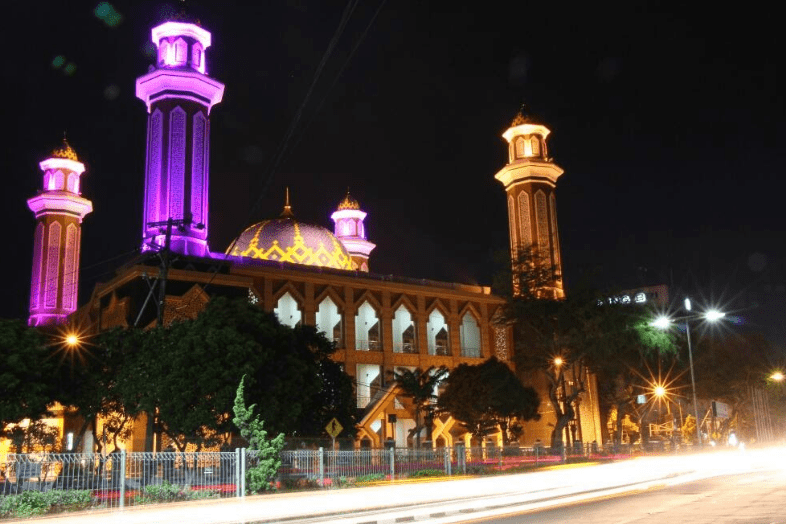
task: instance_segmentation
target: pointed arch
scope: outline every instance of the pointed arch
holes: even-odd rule
[[[513,196],[509,194],[508,199],[509,230],[511,248],[511,252],[515,254],[518,250],[518,246],[517,233],[515,223],[515,205]]]
[[[447,321],[447,315],[444,314],[442,309],[438,300],[436,299],[429,310],[427,325],[426,329],[427,331],[428,355],[439,355],[450,356],[449,341],[449,327]]]
[[[273,311],[281,324],[294,328],[301,323],[303,314],[302,313],[302,302],[299,303],[290,293],[289,291],[284,292],[276,302],[276,306]]]
[[[393,351],[396,353],[417,353],[417,324],[415,317],[415,310],[408,307],[406,300],[398,300],[398,306],[393,308],[394,313],[392,321],[392,329]]]
[[[375,308],[377,312],[381,311],[382,307],[381,303],[374,294],[370,291],[366,289],[355,301],[354,305],[356,309],[360,307],[362,303],[367,301]]]
[[[363,351],[382,351],[381,328],[381,321],[379,312],[381,308],[373,306],[370,295],[356,308],[355,323],[355,328],[356,350]]]
[[[531,221],[530,220],[530,202],[529,195],[526,191],[522,190],[518,196],[519,217],[521,249],[526,249],[533,244]]]
[[[173,45],[175,50],[174,59],[175,65],[184,65],[187,60],[187,44],[185,40],[181,37],[176,39]]]
[[[343,335],[343,315],[339,306],[334,300],[332,294],[328,293],[324,293],[324,297],[316,301],[317,306],[316,315],[316,328],[318,332],[321,332],[338,347],[342,347]]]
[[[161,216],[161,210],[166,208],[166,197],[162,195],[161,187],[162,183],[161,177],[162,159],[163,113],[157,108],[149,117],[147,171],[145,212],[146,222],[152,222],[159,221]]]
[[[536,220],[538,243],[538,252],[543,261],[550,265],[552,264],[550,249],[549,227],[548,212],[545,193],[539,189],[535,194],[535,202]]]
[[[206,191],[208,184],[205,159],[207,158],[207,120],[204,114],[200,111],[193,116],[192,123],[193,128],[192,147],[191,188],[191,198],[190,207],[192,215],[192,219],[195,224],[207,224],[207,204]]]
[[[76,310],[77,296],[78,268],[78,230],[77,226],[73,224],[69,224],[66,229],[66,235],[64,259],[62,308],[70,312]]]
[[[554,266],[557,271],[561,271],[560,264],[561,264],[560,257],[560,250],[556,214],[556,201],[555,194],[552,192],[549,198],[550,204],[551,232],[552,234],[552,247],[554,255]]]
[[[461,356],[466,357],[477,358],[481,357],[481,340],[479,319],[469,306],[460,317],[461,321],[460,326],[460,340]]]
[[[60,284],[59,274],[60,272],[60,241],[62,228],[59,222],[53,222],[49,227],[47,243],[47,251],[46,272],[44,298],[44,307],[51,308],[57,307],[58,295]]]
[[[40,303],[41,277],[43,258],[44,234],[44,225],[40,221],[36,227],[34,241],[34,249],[32,271],[31,286],[30,309],[32,311],[38,309]]]

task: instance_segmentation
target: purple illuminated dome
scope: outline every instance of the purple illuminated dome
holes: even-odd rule
[[[351,270],[352,264],[350,256],[343,245],[330,231],[323,227],[299,222],[290,216],[262,221],[245,229],[229,248],[229,256],[251,259],[269,260],[322,267]]]

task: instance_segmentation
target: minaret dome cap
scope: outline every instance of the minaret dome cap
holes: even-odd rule
[[[358,201],[352,197],[351,198],[350,194],[348,190],[345,198],[340,202],[338,206],[338,210],[360,210],[360,205]]]
[[[73,149],[68,143],[66,139],[64,138],[61,146],[52,150],[49,158],[59,158],[71,160],[79,162],[76,152]]]

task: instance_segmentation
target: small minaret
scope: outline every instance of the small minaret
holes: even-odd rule
[[[554,298],[564,297],[560,249],[556,213],[556,201],[555,192],[557,180],[564,171],[548,157],[546,139],[550,132],[548,128],[536,122],[522,110],[503,135],[509,145],[509,162],[494,177],[505,186],[508,207],[511,253],[514,264],[526,253],[530,253],[538,264],[553,269],[550,281],[545,287]],[[518,283],[514,280],[514,293],[518,292]]]
[[[364,219],[368,214],[361,210],[358,201],[351,197],[348,190],[345,198],[339,205],[337,210],[330,216],[334,222],[334,235],[344,246],[351,257],[353,269],[368,272],[369,268],[368,263],[369,256],[375,245],[367,240],[364,224]]]
[[[43,173],[43,188],[38,195],[27,200],[29,208],[35,213],[36,221],[32,270],[29,325],[37,326],[63,323],[68,315],[76,310],[79,274],[79,259],[81,236],[81,223],[84,217],[92,211],[92,202],[80,196],[80,176],[85,170],[85,166],[79,161],[75,152],[64,139],[62,147],[53,151],[50,156],[38,164]]]
[[[161,225],[171,217],[178,227],[172,231],[171,250],[177,253],[200,256],[208,256],[209,116],[211,108],[222,100],[224,88],[223,84],[207,76],[205,51],[211,44],[211,34],[199,26],[198,22],[168,21],[152,29],[152,40],[157,48],[157,63],[147,75],[137,78],[135,94],[147,104],[148,114],[145,191],[142,250],[151,249],[151,242],[163,247],[165,238]]]

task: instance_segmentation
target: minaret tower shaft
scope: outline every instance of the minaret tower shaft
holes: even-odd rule
[[[92,202],[80,196],[80,177],[85,170],[85,165],[78,161],[77,155],[64,139],[62,147],[53,151],[51,155],[39,164],[43,173],[43,188],[38,194],[27,201],[29,207],[35,214],[37,223],[35,233],[31,285],[31,291],[28,324],[34,326],[51,325],[64,323],[68,315],[76,311],[79,274],[79,260],[81,237],[81,223],[84,217],[92,211]]]
[[[507,195],[511,252],[514,269],[514,293],[521,293],[517,272],[526,257],[540,270],[546,269],[547,274],[535,292],[554,298],[562,298],[564,294],[562,279],[562,267],[556,211],[556,182],[564,171],[548,157],[546,139],[551,132],[548,128],[536,122],[521,111],[503,135],[509,146],[509,162],[494,177],[504,185]]]
[[[152,40],[157,48],[157,65],[147,74],[136,80],[136,96],[146,103],[148,111],[145,191],[142,250],[152,249],[151,243],[163,246],[165,237],[160,225],[170,218],[179,226],[172,232],[171,250],[186,255],[208,256],[209,116],[211,108],[222,100],[225,85],[207,76],[205,51],[211,44],[211,34],[196,23],[176,21],[168,21],[152,29]]]
[[[348,191],[345,197],[331,217],[334,222],[334,235],[344,246],[351,257],[353,269],[366,272],[370,271],[368,261],[371,251],[377,246],[367,240],[364,223],[367,213],[361,210],[358,201],[351,197]]]

